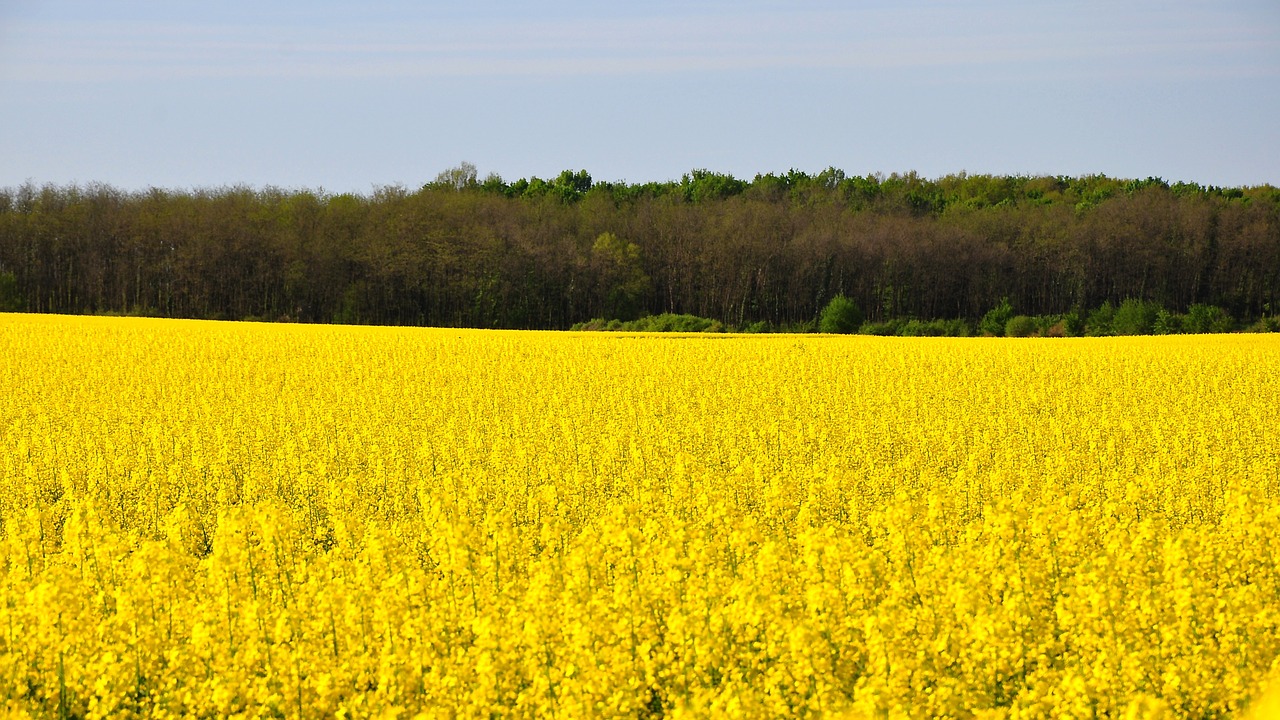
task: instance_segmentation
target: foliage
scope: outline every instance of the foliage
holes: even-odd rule
[[[1157,312],[1155,320],[1152,326],[1152,333],[1158,335],[1177,334],[1183,332],[1185,328],[1183,316],[1171,312],[1161,307]]]
[[[1008,323],[1014,316],[1014,310],[1007,297],[1002,299],[998,305],[986,312],[979,323],[979,327],[983,334],[998,337],[1005,333]]]
[[[458,191],[474,189],[479,186],[476,166],[468,162],[463,162],[459,166],[445,170],[438,174],[434,183],[434,187]]]
[[[1280,652],[1277,473],[1280,468],[1280,336],[1262,335],[1051,341],[567,334],[214,323],[88,317],[0,315],[0,630],[0,702],[13,717],[635,717],[640,715],[754,717],[1236,717],[1261,691]]]
[[[1059,318],[1059,322],[1062,328],[1063,335],[1069,337],[1076,337],[1084,335],[1086,330],[1086,316],[1077,308],[1062,314]]]
[[[598,319],[575,325],[571,329],[577,331],[596,331],[601,330],[631,332],[717,333],[726,331],[724,327],[718,320],[685,314],[664,313],[656,316],[647,316],[631,321],[610,320]],[[761,332],[757,329],[753,332]]]
[[[969,322],[961,318],[956,318],[952,319],[939,321],[944,325],[946,332],[943,334],[949,337],[970,337],[973,333],[973,329]]]
[[[973,329],[969,323],[963,319],[959,318],[954,319],[938,320],[930,321],[930,324],[939,327],[941,336],[952,337],[970,337],[973,333]]]
[[[1159,304],[1132,298],[1128,298],[1122,302],[1113,315],[1111,325],[1112,332],[1117,335],[1150,335],[1161,308]]]
[[[763,174],[747,180],[699,168],[674,181],[637,183],[598,181],[582,168],[509,182],[465,162],[417,188],[381,186],[367,196],[238,186],[211,189],[126,191],[101,184],[0,188],[0,270],[12,274],[23,308],[37,313],[128,313],[139,307],[166,317],[287,320],[457,327],[563,329],[595,317],[627,320],[666,312],[711,317],[738,328],[762,322],[774,328],[799,328],[817,319],[829,298],[842,293],[877,322],[946,317],[976,324],[1003,300],[1030,317],[1050,317],[1132,298],[1156,299],[1174,315],[1197,303],[1218,307],[1247,327],[1280,305],[1280,191],[1271,186],[1226,189],[1148,179],[953,175],[933,180],[910,173],[849,176],[838,169]],[[1000,335],[1012,312],[977,330]],[[621,247],[597,248],[604,234],[618,239]]]
[[[22,312],[26,307],[25,299],[18,287],[16,275],[11,272],[0,272],[0,312]]]
[[[1113,334],[1113,323],[1116,311],[1110,301],[1105,301],[1103,304],[1089,313],[1085,329],[1086,334],[1090,336],[1107,336]]]
[[[1189,307],[1185,316],[1182,320],[1182,327],[1186,332],[1195,333],[1221,333],[1230,332],[1234,327],[1234,321],[1222,308],[1204,304],[1194,304]]]
[[[829,301],[822,311],[819,319],[818,328],[820,332],[834,334],[847,334],[855,332],[863,322],[863,315],[858,305],[843,294],[838,294]]]
[[[892,336],[897,335],[899,330],[904,324],[903,322],[891,319],[886,321],[874,322],[869,321],[864,323],[859,329],[859,334],[877,336]]]
[[[1003,334],[1008,337],[1023,338],[1030,337],[1039,333],[1040,329],[1036,319],[1025,315],[1015,315],[1007,321]]]
[[[612,233],[606,231],[596,238],[592,246],[592,259],[600,279],[603,310],[605,317],[624,321],[633,320],[639,316],[646,294],[651,290],[651,280],[644,270],[640,248],[636,244],[622,240]]]
[[[340,303],[334,314],[333,322],[341,324],[360,324],[364,321],[366,314],[362,309],[365,304],[365,297],[367,290],[364,283],[355,282],[347,286],[343,292]]]
[[[897,327],[896,335],[906,337],[936,337],[945,335],[945,329],[940,323],[934,322],[927,322],[916,319],[910,319]]]
[[[972,332],[967,322],[961,319],[944,320],[940,319],[925,321],[912,318],[904,323],[897,323],[892,332],[886,333],[904,337],[968,337]]]
[[[1261,318],[1249,328],[1249,332],[1280,332],[1280,316],[1265,316]]]
[[[732,175],[715,173],[704,169],[697,169],[683,176],[681,180],[681,194],[687,201],[698,203],[720,200],[740,194],[747,188],[748,182],[736,179]]]

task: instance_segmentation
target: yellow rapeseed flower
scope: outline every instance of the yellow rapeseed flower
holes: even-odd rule
[[[1263,335],[1037,340],[769,336],[711,337],[335,327],[0,315],[0,712],[13,717],[803,717],[1080,718],[1272,717],[1276,696],[1262,694],[1280,653],[1280,337]]]

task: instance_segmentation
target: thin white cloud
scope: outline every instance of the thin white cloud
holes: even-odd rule
[[[1244,26],[1229,17],[1214,24],[1190,23],[1148,24],[1131,17],[1107,22],[1071,16],[1039,17],[1029,10],[1001,17],[975,18],[961,6],[897,10],[780,10],[653,17],[481,22],[472,18],[401,24],[357,24],[349,28],[187,24],[61,23],[20,24],[6,29],[8,40],[0,51],[0,79],[43,82],[216,77],[371,77],[616,75],[774,69],[842,70],[981,66],[1030,73],[1036,64],[1141,65],[1148,73],[1216,72],[1275,75],[1278,68],[1264,59],[1280,57],[1280,41],[1268,28]]]

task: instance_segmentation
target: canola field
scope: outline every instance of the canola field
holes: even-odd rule
[[[1242,716],[1276,674],[1280,632],[1280,337],[1261,335],[1029,340],[794,336],[660,336],[335,327],[0,315],[0,702],[7,717],[489,717],[1214,718]]]

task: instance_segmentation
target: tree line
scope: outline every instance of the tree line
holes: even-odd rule
[[[238,186],[213,189],[125,191],[105,184],[23,186],[0,190],[0,309],[58,313],[118,313],[176,317],[561,330],[596,318],[626,321],[661,313],[712,318],[729,327],[811,328],[833,297],[846,296],[873,322],[959,318],[976,321],[1005,301],[1025,316],[1050,316],[1136,300],[1181,312],[1198,305],[1214,305],[1243,320],[1280,312],[1280,190],[1272,186],[1220,188],[1146,178],[954,175],[933,179],[907,174],[848,176],[838,170],[759,175],[750,181],[702,169],[663,183],[594,182],[585,170],[507,182],[495,174],[482,179],[465,162],[417,189],[384,186],[367,195]]]

